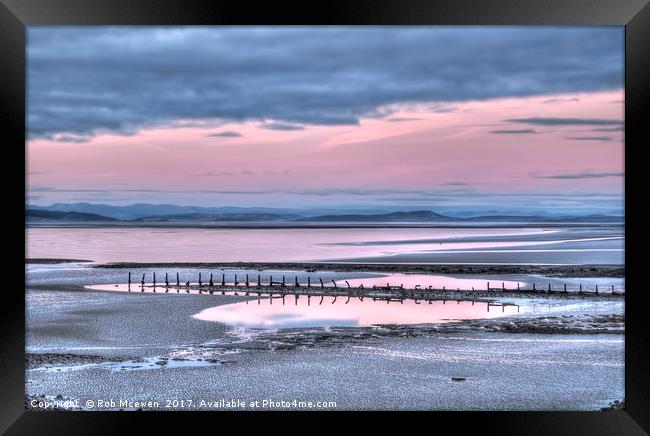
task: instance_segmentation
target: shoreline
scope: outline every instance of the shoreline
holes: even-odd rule
[[[352,272],[422,273],[427,274],[465,274],[469,275],[484,274],[488,275],[517,274],[542,275],[552,277],[594,278],[598,277],[625,278],[625,267],[617,265],[539,265],[505,264],[501,265],[489,264],[420,264],[324,262],[159,262],[115,262],[113,263],[92,264],[88,267],[109,269],[126,268],[209,268],[217,269],[232,268],[254,270],[298,270],[310,272],[325,271]],[[26,263],[30,263],[30,259],[26,259]]]

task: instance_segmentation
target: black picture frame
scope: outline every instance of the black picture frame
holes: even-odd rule
[[[61,25],[271,24],[276,25],[299,24],[426,25],[622,25],[626,26],[625,71],[625,199],[626,263],[625,410],[621,412],[429,412],[425,421],[439,429],[443,422],[462,432],[468,426],[479,426],[481,433],[518,434],[645,434],[650,431],[650,405],[648,360],[650,347],[641,277],[645,258],[640,234],[645,224],[644,202],[643,189],[647,184],[643,177],[641,146],[648,143],[650,91],[650,68],[646,62],[650,57],[650,5],[644,0],[362,0],[317,2],[253,2],[229,0],[0,0],[0,114],[5,155],[25,145],[25,60],[26,26]],[[25,370],[24,339],[25,300],[18,289],[24,285],[24,262],[19,255],[25,253],[24,224],[25,191],[19,188],[25,185],[25,153],[17,152],[5,166],[5,200],[9,214],[4,217],[13,241],[7,250],[3,315],[0,319],[3,339],[0,357],[0,405],[0,431],[9,434],[54,434],[75,432],[80,429],[89,434],[115,433],[127,429],[144,417],[152,424],[165,428],[181,416],[197,422],[205,420],[215,425],[214,413],[182,412],[121,413],[45,412],[26,411],[24,405]],[[319,413],[302,413],[324,430],[328,424]],[[220,413],[217,420],[221,425],[228,418],[241,419],[240,414]],[[264,412],[263,424],[285,414]],[[395,413],[384,413],[372,416],[396,419]]]

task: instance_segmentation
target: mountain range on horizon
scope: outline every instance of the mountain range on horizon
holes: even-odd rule
[[[491,214],[460,217],[442,214],[427,210],[387,211],[379,209],[316,209],[306,210],[282,208],[254,207],[214,207],[138,204],[123,206],[115,206],[102,204],[80,203],[67,204],[60,203],[49,206],[27,205],[26,217],[27,223],[45,223],[49,222],[68,223],[90,222],[95,223],[130,223],[137,224],[148,223],[201,222],[205,223],[216,222],[266,222],[325,223],[329,222],[382,223],[415,222],[419,223],[436,222],[622,222],[625,217],[602,214],[574,215],[560,215],[554,216],[534,214]]]

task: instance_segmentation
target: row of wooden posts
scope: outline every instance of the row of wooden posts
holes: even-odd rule
[[[226,284],[225,273],[221,275],[221,281],[215,283],[212,272],[210,274],[209,281],[205,284],[202,279],[202,273],[198,272],[198,288],[206,286],[211,288],[218,287],[234,286],[236,287],[242,284],[247,288],[252,286],[247,273],[244,282],[239,282],[237,278],[237,274],[234,274],[234,280],[233,284]],[[550,282],[547,288],[537,288],[536,283],[532,282],[532,289],[521,289],[518,282],[516,292],[529,292],[568,293],[567,285],[563,284],[562,290],[553,289]],[[268,284],[261,283],[261,275],[257,274],[257,283],[252,285],[258,287],[278,287],[282,288],[287,287],[284,274],[281,281],[274,281],[272,275],[270,275]],[[403,284],[396,286],[392,286],[388,282],[385,286],[379,286],[373,285],[371,289],[388,290],[405,290]],[[513,293],[514,289],[506,289],[505,282],[502,282],[500,288],[491,287],[488,281],[485,291],[500,291],[504,292],[509,291]],[[300,284],[296,275],[292,288],[312,288],[311,276],[307,276],[307,286]],[[594,291],[589,290],[580,283],[578,293],[590,293],[599,294],[599,288],[596,284]],[[423,288],[418,284],[411,290],[437,290],[431,287]],[[164,283],[166,288],[170,286],[168,273],[165,273],[165,278]],[[177,271],[175,287],[181,287],[180,277]],[[146,275],[144,272],[140,282],[142,288],[146,287],[145,282]],[[128,282],[129,290],[132,283],[132,276],[130,271],[128,274]],[[155,288],[157,284],[156,279],[156,273],[153,273],[152,286]],[[325,282],[319,277],[320,288],[325,288]],[[338,289],[337,281],[331,280],[334,289]],[[617,294],[614,284],[611,288],[611,294]],[[189,288],[191,285],[190,281],[185,281],[185,287]],[[350,283],[346,280],[347,289],[351,289]],[[456,291],[469,291],[469,289],[462,289],[457,288]],[[365,289],[362,283],[357,289]],[[477,291],[473,286],[470,291]],[[442,291],[448,290],[444,285]]]
[[[345,304],[349,303],[353,297],[357,298],[362,301],[366,298],[370,298],[375,301],[396,302],[403,304],[404,300],[410,299],[414,300],[415,304],[421,304],[420,300],[427,301],[430,305],[434,301],[441,301],[444,305],[447,301],[466,302],[471,302],[473,306],[477,300],[462,297],[456,298],[451,297],[443,298],[432,298],[432,294],[420,291],[415,293],[416,289],[404,289],[402,286],[366,288],[372,293],[368,296],[363,286],[356,288],[325,287],[323,282],[319,279],[321,284],[321,288],[326,288],[330,290],[326,293],[322,292],[315,294],[307,293],[307,304],[310,305],[311,297],[315,298],[320,297],[319,305],[322,305],[325,296],[329,296],[333,297],[331,304],[336,303],[338,297],[347,297]],[[300,288],[304,289],[306,287],[298,285],[289,287],[283,291],[276,287],[274,290],[256,289],[246,289],[245,297],[252,293],[262,298],[266,293],[271,305],[274,299],[281,299],[284,306],[286,296],[291,292],[295,298],[295,304],[298,305],[299,294],[295,292],[295,289]],[[506,306],[511,306],[516,307],[519,313],[519,305],[513,303],[487,302],[487,310],[489,313],[491,307],[501,307],[504,312]],[[206,291],[212,294],[216,287],[209,284],[204,284],[200,278],[198,289],[200,294],[202,290],[201,287],[209,287]],[[173,284],[170,284],[166,273],[165,287],[167,292]],[[394,291],[388,294],[378,294],[374,291],[389,290]],[[177,272],[177,284],[176,288],[177,292],[182,288]],[[185,282],[186,292],[190,293],[191,282]],[[144,291],[145,285],[144,276],[141,282],[142,293]],[[223,287],[229,286],[225,282],[225,277],[222,277]],[[152,286],[155,293],[155,277]],[[259,287],[265,287],[258,279]],[[338,291],[338,294],[330,292],[334,289]],[[239,294],[234,290],[230,289],[235,295]],[[129,272],[129,291],[131,282]],[[226,290],[222,289],[222,294],[225,294]],[[262,299],[258,298],[258,305]],[[269,283],[274,283],[271,279]],[[400,291],[397,295],[395,291]]]

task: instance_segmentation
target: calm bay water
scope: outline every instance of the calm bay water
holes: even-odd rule
[[[333,261],[407,263],[529,263],[562,264],[624,264],[624,232],[622,227],[566,228],[282,228],[275,229],[187,228],[31,228],[27,229],[27,258],[64,258],[85,259],[97,262],[246,262]]]

